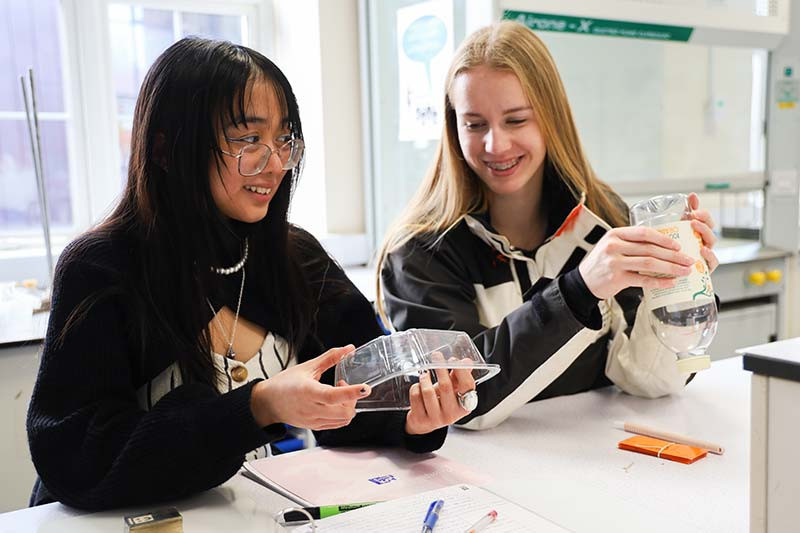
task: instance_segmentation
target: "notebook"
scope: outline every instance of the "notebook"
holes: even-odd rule
[[[427,509],[431,502],[441,498],[444,502],[434,532],[464,532],[492,510],[497,512],[497,519],[486,528],[486,533],[518,533],[523,531],[542,533],[564,533],[568,530],[532,511],[503,498],[488,490],[466,484],[458,484],[351,511],[317,521],[317,533],[345,533],[373,531],[384,533],[403,533],[420,531]],[[292,529],[293,533],[309,533],[313,530],[308,524]]]
[[[491,477],[467,466],[434,454],[417,454],[399,449],[314,448],[306,450],[256,460],[244,464],[242,473],[247,477],[304,506],[312,506],[354,503],[372,501],[384,501],[457,484],[483,485],[491,481]]]

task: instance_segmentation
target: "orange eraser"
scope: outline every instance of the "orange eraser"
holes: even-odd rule
[[[618,448],[626,450],[633,451],[686,464],[689,464],[707,455],[707,450],[697,447],[682,444],[674,443],[660,439],[639,435],[618,442]]]

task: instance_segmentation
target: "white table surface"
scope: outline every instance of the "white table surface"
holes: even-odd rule
[[[749,372],[743,371],[740,357],[713,362],[712,369],[700,373],[681,395],[653,400],[632,397],[610,388],[528,404],[497,428],[482,432],[453,429],[439,454],[490,472],[494,478],[486,488],[519,503],[562,526],[578,532],[748,532],[750,387]],[[271,513],[288,504],[287,500],[237,475],[222,486],[198,496],[173,503],[182,513],[186,533],[226,531],[265,531]],[[613,420],[637,422],[721,444],[726,449],[723,456],[712,455],[688,465],[617,449],[617,442],[631,435],[612,427]],[[57,503],[0,515],[0,532],[70,532],[123,531],[122,516],[140,509],[83,515]]]
[[[793,338],[742,348],[736,350],[736,354],[750,354],[776,358],[781,360],[794,361],[800,362],[800,337]]]
[[[629,396],[612,387],[528,404],[497,428],[479,433],[453,429],[441,453],[449,458],[481,466],[493,473],[495,480],[486,487],[533,510],[563,527],[580,532],[746,532],[749,528],[750,373],[743,371],[741,357],[712,362],[712,368],[698,374],[680,395],[652,400]],[[724,456],[710,454],[690,465],[617,449],[617,443],[632,435],[612,427],[615,420],[634,422],[717,443],[725,448]]]
[[[89,514],[56,503],[0,514],[0,533],[34,532],[41,533],[92,533],[124,531],[124,516],[171,506],[176,507],[183,516],[183,528],[186,533],[217,533],[221,532],[240,533],[272,533],[272,513],[294,504],[285,498],[237,474],[223,485],[194,497],[171,503]]]

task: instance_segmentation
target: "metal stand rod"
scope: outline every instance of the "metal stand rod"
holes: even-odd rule
[[[51,288],[54,272],[48,206],[47,190],[45,182],[42,159],[41,142],[33,72],[33,69],[29,69],[28,73],[30,88],[30,107],[24,76],[20,76],[28,130],[38,194],[38,200],[42,220],[49,279],[46,287]]]

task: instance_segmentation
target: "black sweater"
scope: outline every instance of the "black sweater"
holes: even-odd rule
[[[176,360],[175,347],[165,344],[140,357],[132,315],[137,296],[126,284],[133,246],[126,237],[107,238],[99,242],[81,236],[66,249],[57,268],[53,287],[51,315],[27,422],[30,452],[39,477],[31,499],[32,506],[56,500],[78,508],[97,509],[145,504],[183,497],[222,484],[239,470],[246,453],[284,435],[281,423],[262,428],[255,423],[249,404],[253,382],[223,395],[201,383],[186,383],[167,394],[147,412],[138,405],[136,391]],[[329,262],[321,290],[314,337],[297,351],[300,363],[332,347],[364,343],[381,334],[372,307],[313,238],[307,235],[317,259]],[[423,436],[409,436],[404,433],[405,412],[359,414],[345,429],[315,432],[320,445],[401,445],[418,453],[439,449],[446,435],[446,427]],[[267,306],[254,297],[246,284],[240,315],[268,330],[274,320]],[[59,342],[59,337],[71,312],[88,297],[110,287],[113,295],[97,302],[83,319]],[[221,299],[234,310],[238,297],[239,283],[223,283]],[[333,383],[333,371],[323,374],[322,382]],[[328,299],[323,293],[330,288],[336,292]]]

